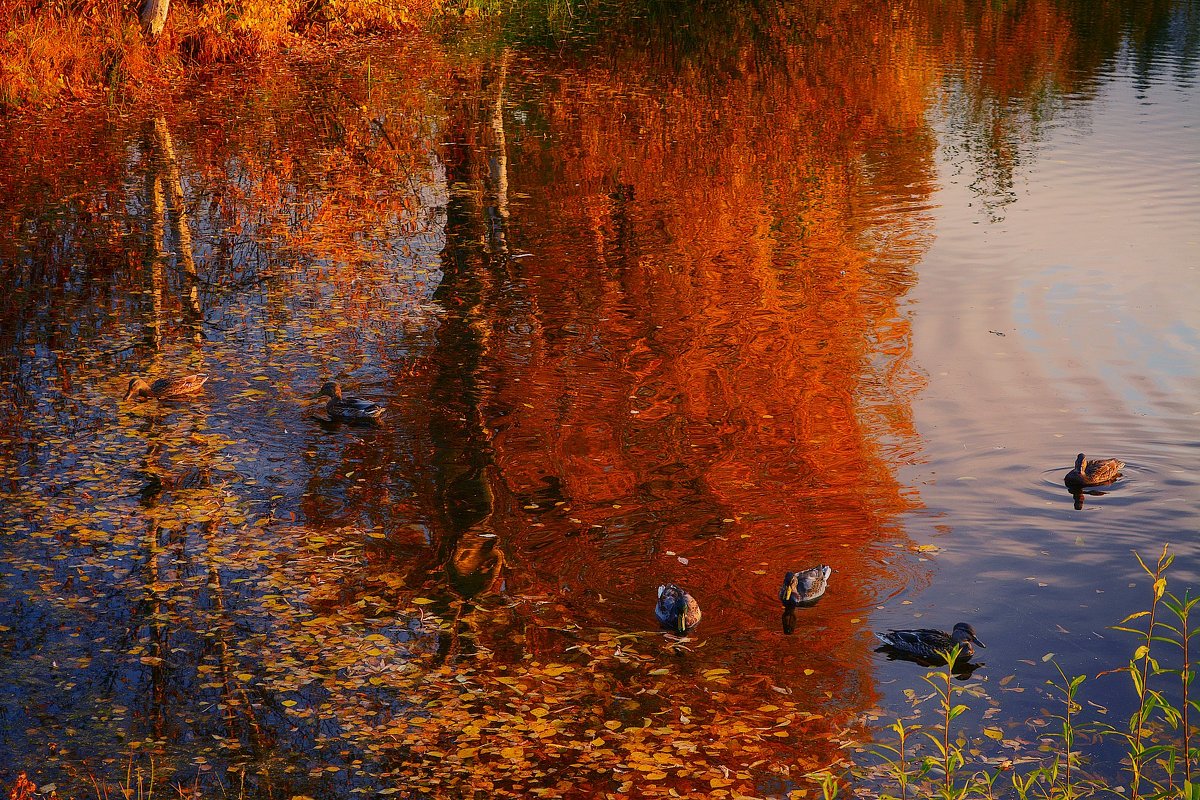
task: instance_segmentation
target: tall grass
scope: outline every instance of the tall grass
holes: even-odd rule
[[[912,694],[914,708],[935,701],[934,722],[928,727],[898,720],[888,727],[891,738],[868,749],[865,757],[845,769],[820,771],[809,776],[824,800],[868,794],[884,800],[961,800],[1011,798],[1022,800],[1073,800],[1077,798],[1111,796],[1139,800],[1200,800],[1200,789],[1193,719],[1200,706],[1190,693],[1195,674],[1190,641],[1200,630],[1191,624],[1192,612],[1199,600],[1187,592],[1181,597],[1169,591],[1166,574],[1174,559],[1166,547],[1152,566],[1135,553],[1139,565],[1150,579],[1151,591],[1147,608],[1129,615],[1113,628],[1135,636],[1133,652],[1125,665],[1100,674],[1126,674],[1136,706],[1122,727],[1080,717],[1084,707],[1079,699],[1085,676],[1069,676],[1055,663],[1059,676],[1046,682],[1060,710],[1050,716],[1055,725],[1041,737],[1041,752],[1020,752],[1005,764],[985,759],[974,744],[987,738],[971,735],[959,718],[969,709],[959,696],[973,694],[978,685],[953,683],[957,650],[945,653],[946,667],[927,673],[922,680],[934,690],[921,698]],[[1104,764],[1079,748],[1082,732],[1097,744],[1117,743],[1122,756],[1120,765]],[[1123,787],[1112,782],[1123,774],[1128,779]]]

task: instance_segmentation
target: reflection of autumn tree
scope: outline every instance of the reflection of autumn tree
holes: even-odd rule
[[[147,290],[150,300],[146,330],[147,343],[156,350],[160,347],[163,316],[164,270],[170,266],[176,269],[184,315],[193,331],[193,339],[199,342],[202,311],[199,300],[199,286],[187,209],[175,147],[165,119],[161,116],[147,123],[144,144],[146,155],[146,204],[150,217],[144,266],[148,282]],[[168,224],[171,232],[175,261],[170,265],[164,245]]]
[[[1181,6],[1172,2],[1127,0],[1100,4],[1079,0],[1043,0],[1022,3],[970,4],[952,8],[920,5],[945,75],[946,105],[952,115],[952,144],[963,146],[976,172],[973,189],[993,217],[1015,199],[1014,182],[1019,170],[1031,159],[1033,150],[1051,126],[1084,114],[1098,87],[1096,76],[1110,68],[1126,47],[1138,65],[1148,65],[1165,58],[1173,59],[1169,30],[1188,31],[1196,41],[1200,23]]]
[[[704,550],[714,572],[697,579],[714,588],[731,584],[716,565],[773,563],[769,574],[728,590],[770,598],[784,552],[796,561],[830,559],[848,573],[846,592],[870,586],[871,559],[856,564],[843,545],[866,557],[865,545],[894,536],[895,515],[911,506],[894,478],[894,469],[917,450],[908,404],[918,382],[907,368],[908,324],[899,307],[928,238],[928,219],[920,210],[932,186],[932,138],[923,127],[930,78],[915,31],[898,25],[884,33],[861,21],[835,42],[779,32],[771,61],[747,59],[719,81],[650,54],[619,52],[616,69],[561,69],[559,85],[544,100],[555,149],[538,153],[536,138],[525,139],[527,167],[513,180],[532,186],[548,178],[543,200],[531,204],[518,223],[540,231],[537,254],[521,264],[546,337],[515,342],[502,356],[521,383],[509,383],[499,399],[507,413],[496,437],[497,460],[514,495],[531,499],[550,486],[566,501],[578,525],[657,527],[664,549],[685,550],[698,529],[713,537]],[[596,563],[627,556],[607,550],[617,542],[588,536],[573,547],[596,548]],[[818,537],[781,545],[777,528],[785,523]],[[646,595],[651,576],[631,585],[627,575],[613,575],[619,591]],[[845,68],[867,50],[875,54],[869,70]],[[848,626],[837,635],[866,644]],[[731,530],[722,519],[744,520]]]

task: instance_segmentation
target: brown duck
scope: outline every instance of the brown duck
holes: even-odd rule
[[[780,600],[785,608],[793,608],[814,604],[826,591],[832,570],[828,565],[819,565],[802,571],[786,573],[779,595]]]
[[[168,399],[180,399],[192,396],[198,393],[203,385],[208,379],[207,375],[195,374],[168,378],[161,378],[149,383],[139,377],[135,377],[130,380],[124,400],[139,400],[143,398]]]
[[[1064,476],[1064,481],[1068,487],[1080,487],[1102,485],[1111,483],[1120,477],[1125,464],[1117,459],[1096,459],[1088,461],[1083,453],[1079,453],[1076,458],[1075,467]]]

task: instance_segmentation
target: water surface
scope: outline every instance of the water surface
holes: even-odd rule
[[[9,231],[0,244],[4,542],[0,579],[0,770],[66,786],[93,775],[119,782],[129,763],[211,789],[327,796],[394,788],[420,795],[704,791],[785,797],[805,770],[830,763],[846,730],[865,738],[898,713],[925,670],[877,651],[872,630],[972,622],[986,643],[973,715],[1028,741],[1054,666],[1089,676],[1123,663],[1133,646],[1108,627],[1148,602],[1149,586],[1132,553],[1176,552],[1172,587],[1194,585],[1200,496],[1194,473],[1200,373],[1196,312],[1200,174],[1195,4],[1044,4],[1005,10],[917,3],[878,15],[823,3],[667,25],[652,14],[549,52],[517,37],[482,49],[381,43],[320,63],[214,76],[193,96],[162,109],[86,109],[8,125],[0,165]],[[776,597],[783,572],[820,563],[834,568],[830,593],[784,631]],[[701,626],[682,644],[655,630],[654,589],[667,580],[689,587],[705,610]],[[380,427],[329,425],[313,395],[326,378],[389,406]],[[194,402],[121,402],[128,376],[207,372],[207,389]],[[1076,502],[1060,481],[1079,450],[1129,462],[1122,480]],[[1117,676],[1088,681],[1098,706],[1125,708]]]

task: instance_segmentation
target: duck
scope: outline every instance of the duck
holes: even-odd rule
[[[331,420],[345,422],[359,422],[376,420],[385,412],[385,407],[372,401],[350,396],[344,396],[338,382],[330,381],[324,384],[316,396],[325,396],[329,398],[325,408]]]
[[[658,586],[658,598],[655,610],[655,615],[662,625],[674,629],[680,636],[695,627],[701,619],[702,614],[698,603],[688,592],[674,584],[669,583]]]
[[[955,624],[951,635],[942,630],[928,629],[890,630],[885,633],[876,632],[877,638],[887,646],[907,654],[931,661],[938,661],[942,659],[942,653],[949,651],[957,644],[960,648],[959,659],[969,659],[974,653],[973,644],[985,648],[985,644],[979,640],[972,626],[964,621]]]
[[[149,383],[139,377],[134,377],[129,381],[124,400],[138,400],[144,397],[150,397],[158,399],[179,399],[191,396],[199,392],[201,388],[208,379],[207,375],[199,374],[193,374],[169,378],[161,378]]]
[[[802,571],[786,573],[779,594],[780,601],[785,608],[794,608],[804,605],[810,605],[820,598],[826,591],[832,570],[828,565],[819,565]]]
[[[1064,476],[1064,482],[1069,486],[1079,487],[1101,485],[1111,483],[1121,476],[1121,471],[1126,464],[1118,459],[1096,459],[1088,461],[1083,453],[1079,453],[1076,458],[1075,467]]]

